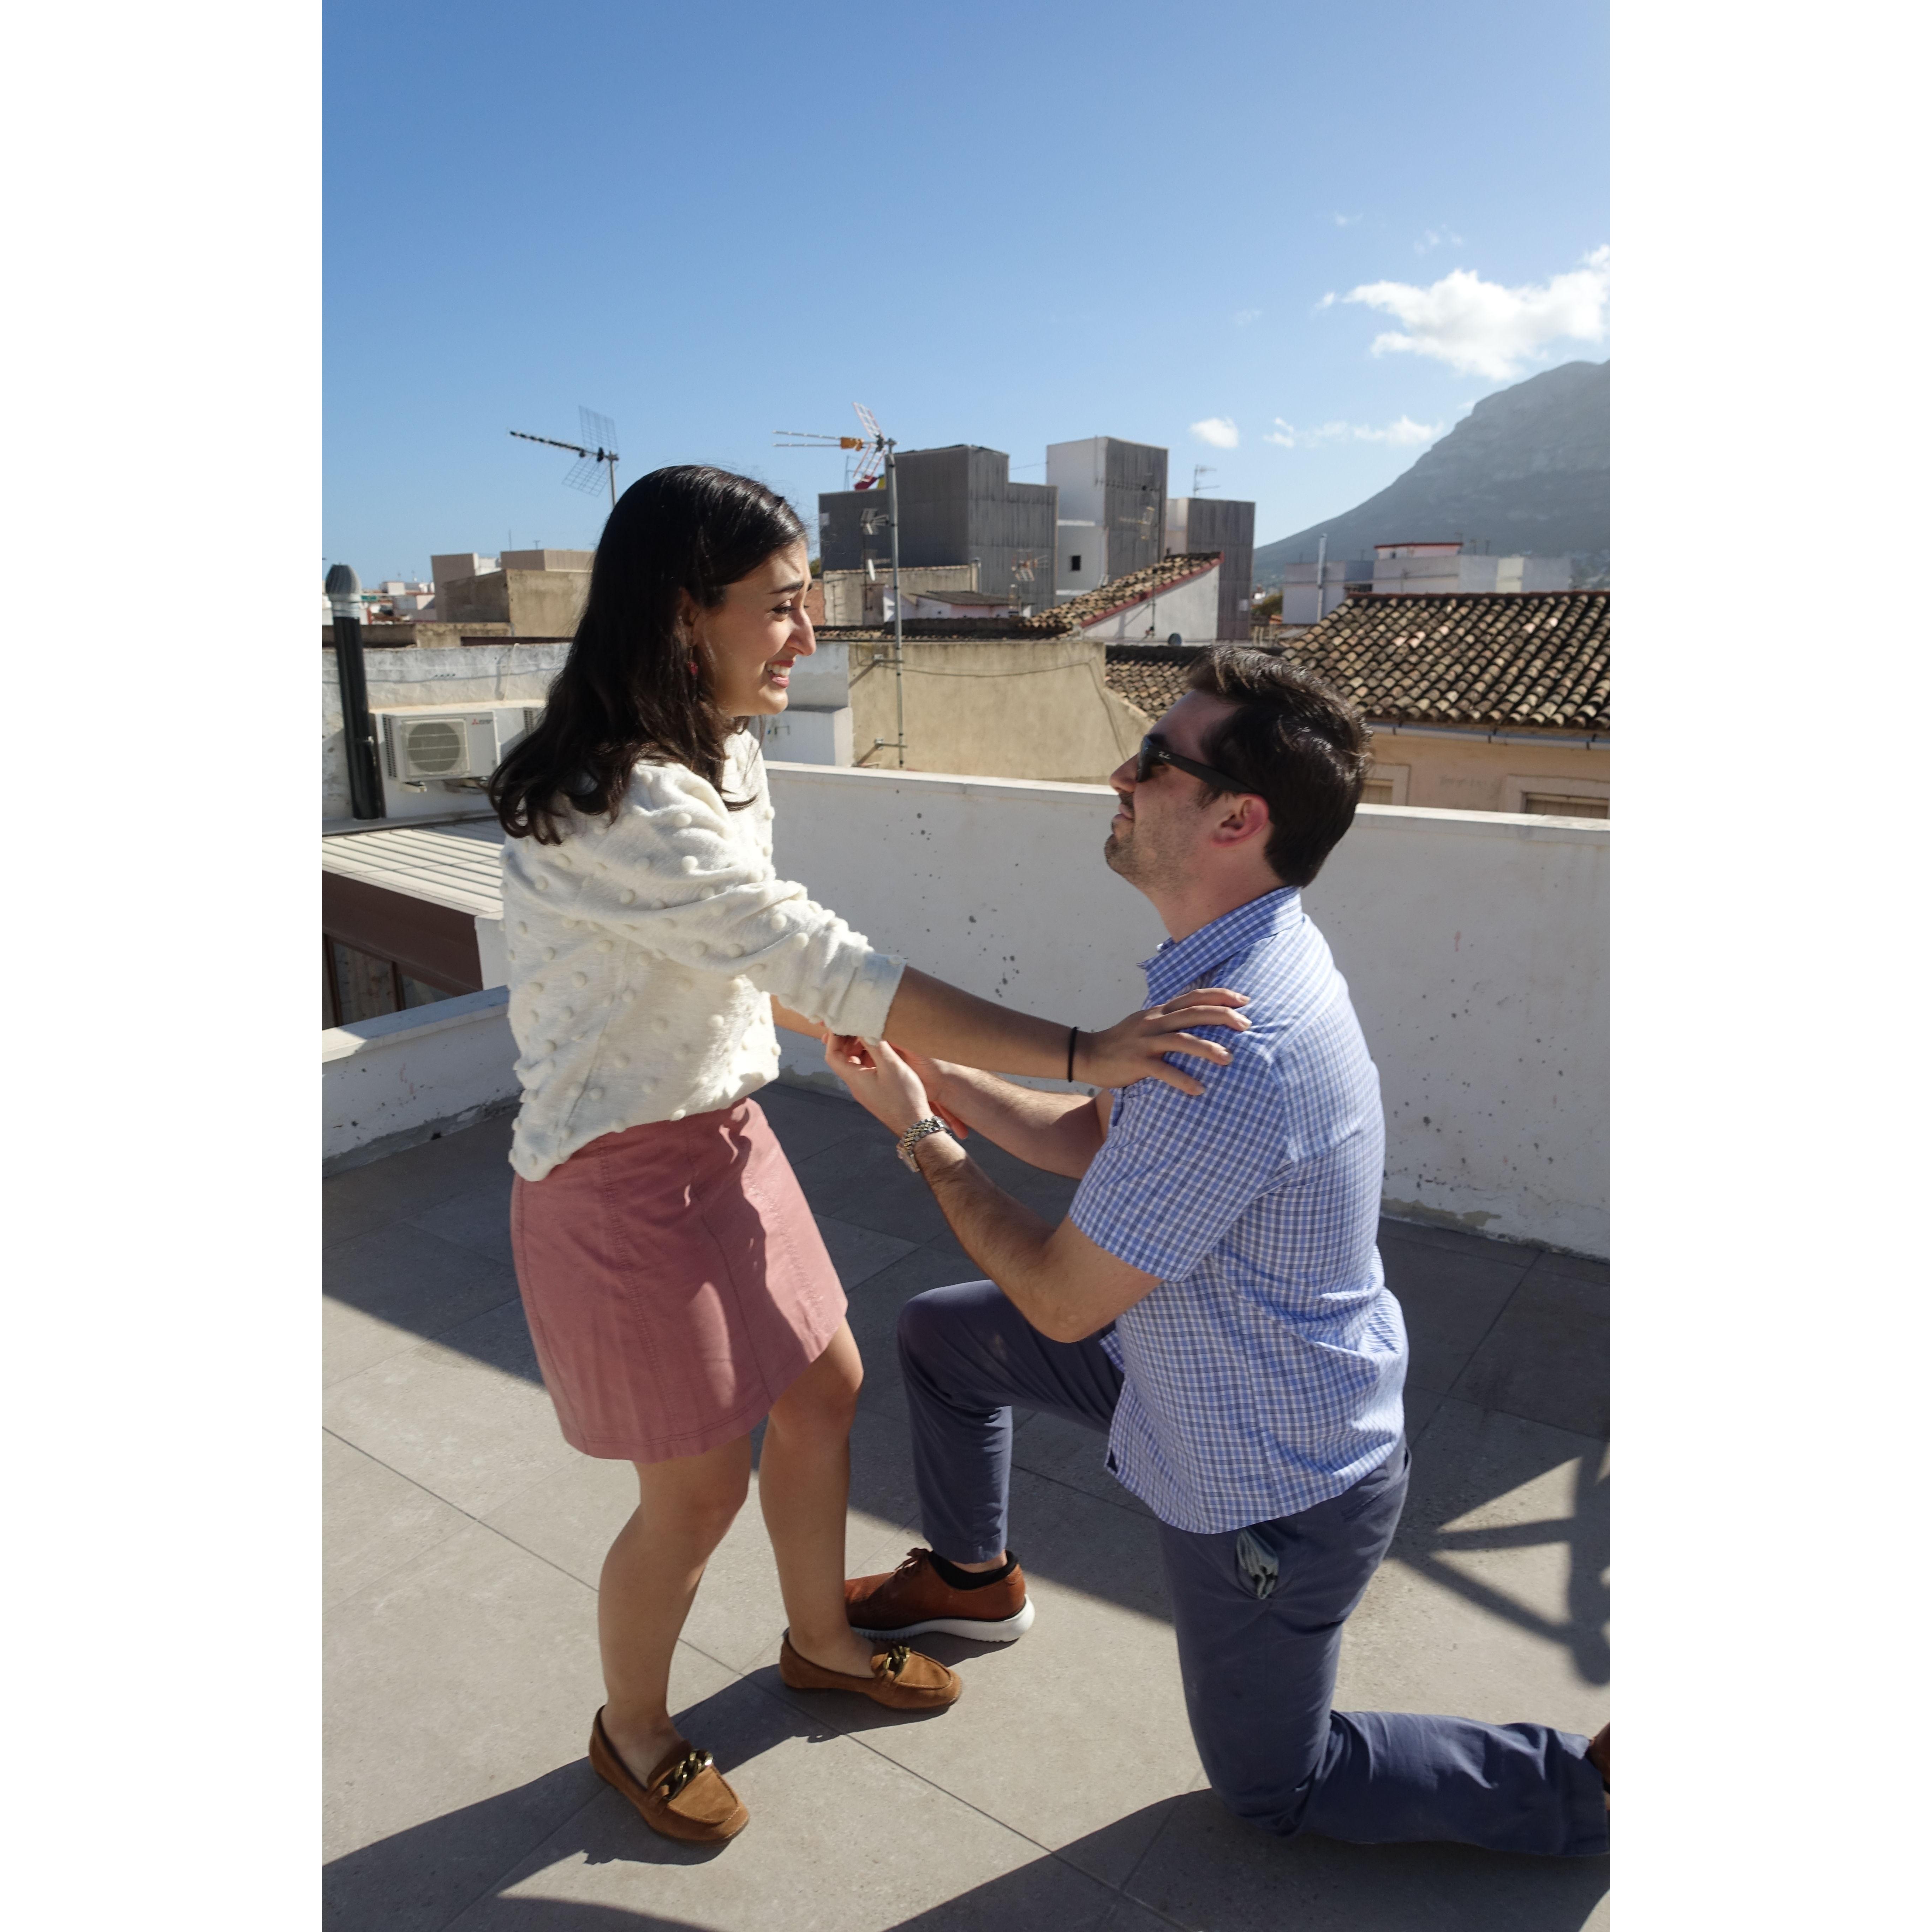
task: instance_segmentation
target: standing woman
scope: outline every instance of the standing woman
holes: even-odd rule
[[[661,470],[631,486],[612,512],[596,555],[585,611],[538,725],[506,756],[490,790],[504,829],[504,917],[521,1100],[513,1138],[512,1236],[520,1288],[542,1370],[566,1439],[584,1454],[634,1464],[640,1500],[604,1559],[598,1617],[607,1698],[591,1736],[592,1763],[662,1833],[703,1843],[734,1836],[747,1814],[709,1757],[676,1733],[667,1703],[671,1656],[706,1564],[747,1496],[754,1427],[766,1422],[758,1487],[789,1621],[779,1668],[794,1687],[852,1690],[898,1708],[941,1708],[959,1694],[953,1672],[902,1646],[875,1655],[847,1624],[843,1588],[849,1433],[862,1372],[838,1280],[787,1160],[752,1095],[778,1072],[774,1021],[803,1031],[892,1039],[925,1053],[1020,1074],[1061,1076],[1077,1043],[1080,1078],[1115,1086],[1150,1075],[1198,1093],[1165,1051],[1226,1061],[1228,1052],[1181,1030],[1191,1023],[1240,1027],[1232,994],[1195,993],[1094,1036],[1012,1012],[901,965],[772,869],[772,808],[752,718],[783,711],[792,664],[813,652],[805,533],[789,506],[755,481],[696,465]]]

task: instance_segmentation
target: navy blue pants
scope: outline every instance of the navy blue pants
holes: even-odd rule
[[[1392,1540],[1407,1491],[1409,1456],[1404,1442],[1385,1463],[1341,1496],[1298,1514],[1215,1535],[1159,1526],[1187,1708],[1195,1740],[1213,1789],[1238,1816],[1284,1837],[1304,1832],[1352,1841],[1451,1840],[1508,1852],[1586,1856],[1608,1851],[1608,1818],[1603,1780],[1584,1755],[1587,1739],[1538,1724],[1491,1725],[1450,1717],[1330,1709],[1342,1630]],[[902,1309],[897,1338],[910,1402],[914,1460],[926,1534],[934,1551],[954,1562],[991,1561],[1005,1548],[1013,1402],[1106,1431],[1122,1381],[1097,1339],[1062,1345],[1039,1335],[990,1281],[933,1289]]]

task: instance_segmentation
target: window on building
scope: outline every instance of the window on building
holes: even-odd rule
[[[324,937],[323,1025],[334,1027],[421,1006],[453,996],[406,974],[394,961],[381,958]]]
[[[1082,556],[1078,554],[1073,554],[1070,559],[1071,572],[1078,572],[1082,568]]]
[[[1606,820],[1611,816],[1607,798],[1594,798],[1542,792],[1526,792],[1522,809],[1527,814],[1553,815]]]
[[[1371,778],[1364,782],[1360,802],[1373,805],[1394,805],[1395,788],[1393,780]]]

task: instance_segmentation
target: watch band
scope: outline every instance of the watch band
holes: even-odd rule
[[[945,1124],[935,1118],[929,1116],[915,1123],[899,1137],[897,1144],[898,1157],[914,1173],[919,1171],[914,1150],[919,1142],[932,1134],[949,1132]]]

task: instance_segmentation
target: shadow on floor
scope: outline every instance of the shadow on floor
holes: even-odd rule
[[[1606,1412],[1606,1288],[1592,1267],[1472,1237],[1388,1224],[1385,1262],[1408,1319],[1412,1346],[1410,1404],[1417,1472],[1395,1557],[1480,1609],[1570,1651],[1586,1682],[1606,1683],[1608,1495],[1593,1420]],[[497,1120],[334,1178],[325,1185],[331,1223],[325,1282],[336,1301],[540,1386],[507,1252],[508,1121]],[[759,1096],[833,1246],[867,1366],[866,1407],[872,1424],[903,1435],[903,1400],[892,1339],[898,1309],[913,1294],[974,1273],[926,1191],[906,1177],[867,1118],[849,1102],[781,1086]],[[1168,1613],[1158,1575],[1099,1554],[1028,1540],[1024,1481],[1052,1484],[1133,1513],[1132,1500],[1103,1473],[1104,1442],[1042,1417],[1018,1432],[1014,1541],[1040,1574],[1162,1618]],[[1568,1618],[1557,1622],[1465,1574],[1454,1561],[1459,1553],[1556,1542],[1570,1546]],[[1576,1464],[1570,1514],[1496,1529],[1446,1527],[1484,1502],[1574,1460]],[[908,1514],[901,1458],[855,1456],[853,1507],[889,1522]],[[1064,1212],[1074,1184],[1032,1169],[975,1139],[974,1151],[998,1180],[1051,1217]],[[1490,1442],[1478,1441],[1466,1424],[1476,1414],[1496,1418]]]
[[[1048,1925],[1065,1932],[1174,1924],[1226,1932],[1262,1932],[1288,1924],[1303,1932],[1578,1932],[1608,1889],[1608,1859],[1535,1859],[1439,1844],[1360,1846],[1310,1838],[1288,1842],[1270,1838],[1232,1818],[1210,1795],[1198,1792],[1161,1802],[894,1924],[892,1932],[1006,1932]],[[327,1868],[324,1924],[328,1932],[437,1932],[472,1913],[493,1932],[687,1932],[692,1922],[608,1904],[515,1894],[511,1888],[575,1862],[632,1868],[638,1892],[648,1896],[654,1868],[730,1858],[733,1847],[701,1852],[656,1838],[619,1803],[576,1801],[584,1786],[604,1791],[582,1762],[527,1786],[403,1832]],[[1152,1843],[1120,1891],[1090,1876],[1100,1839],[1152,1835]],[[561,1788],[572,1810],[532,1849],[527,1820]],[[489,1876],[449,1883],[464,1865]]]

